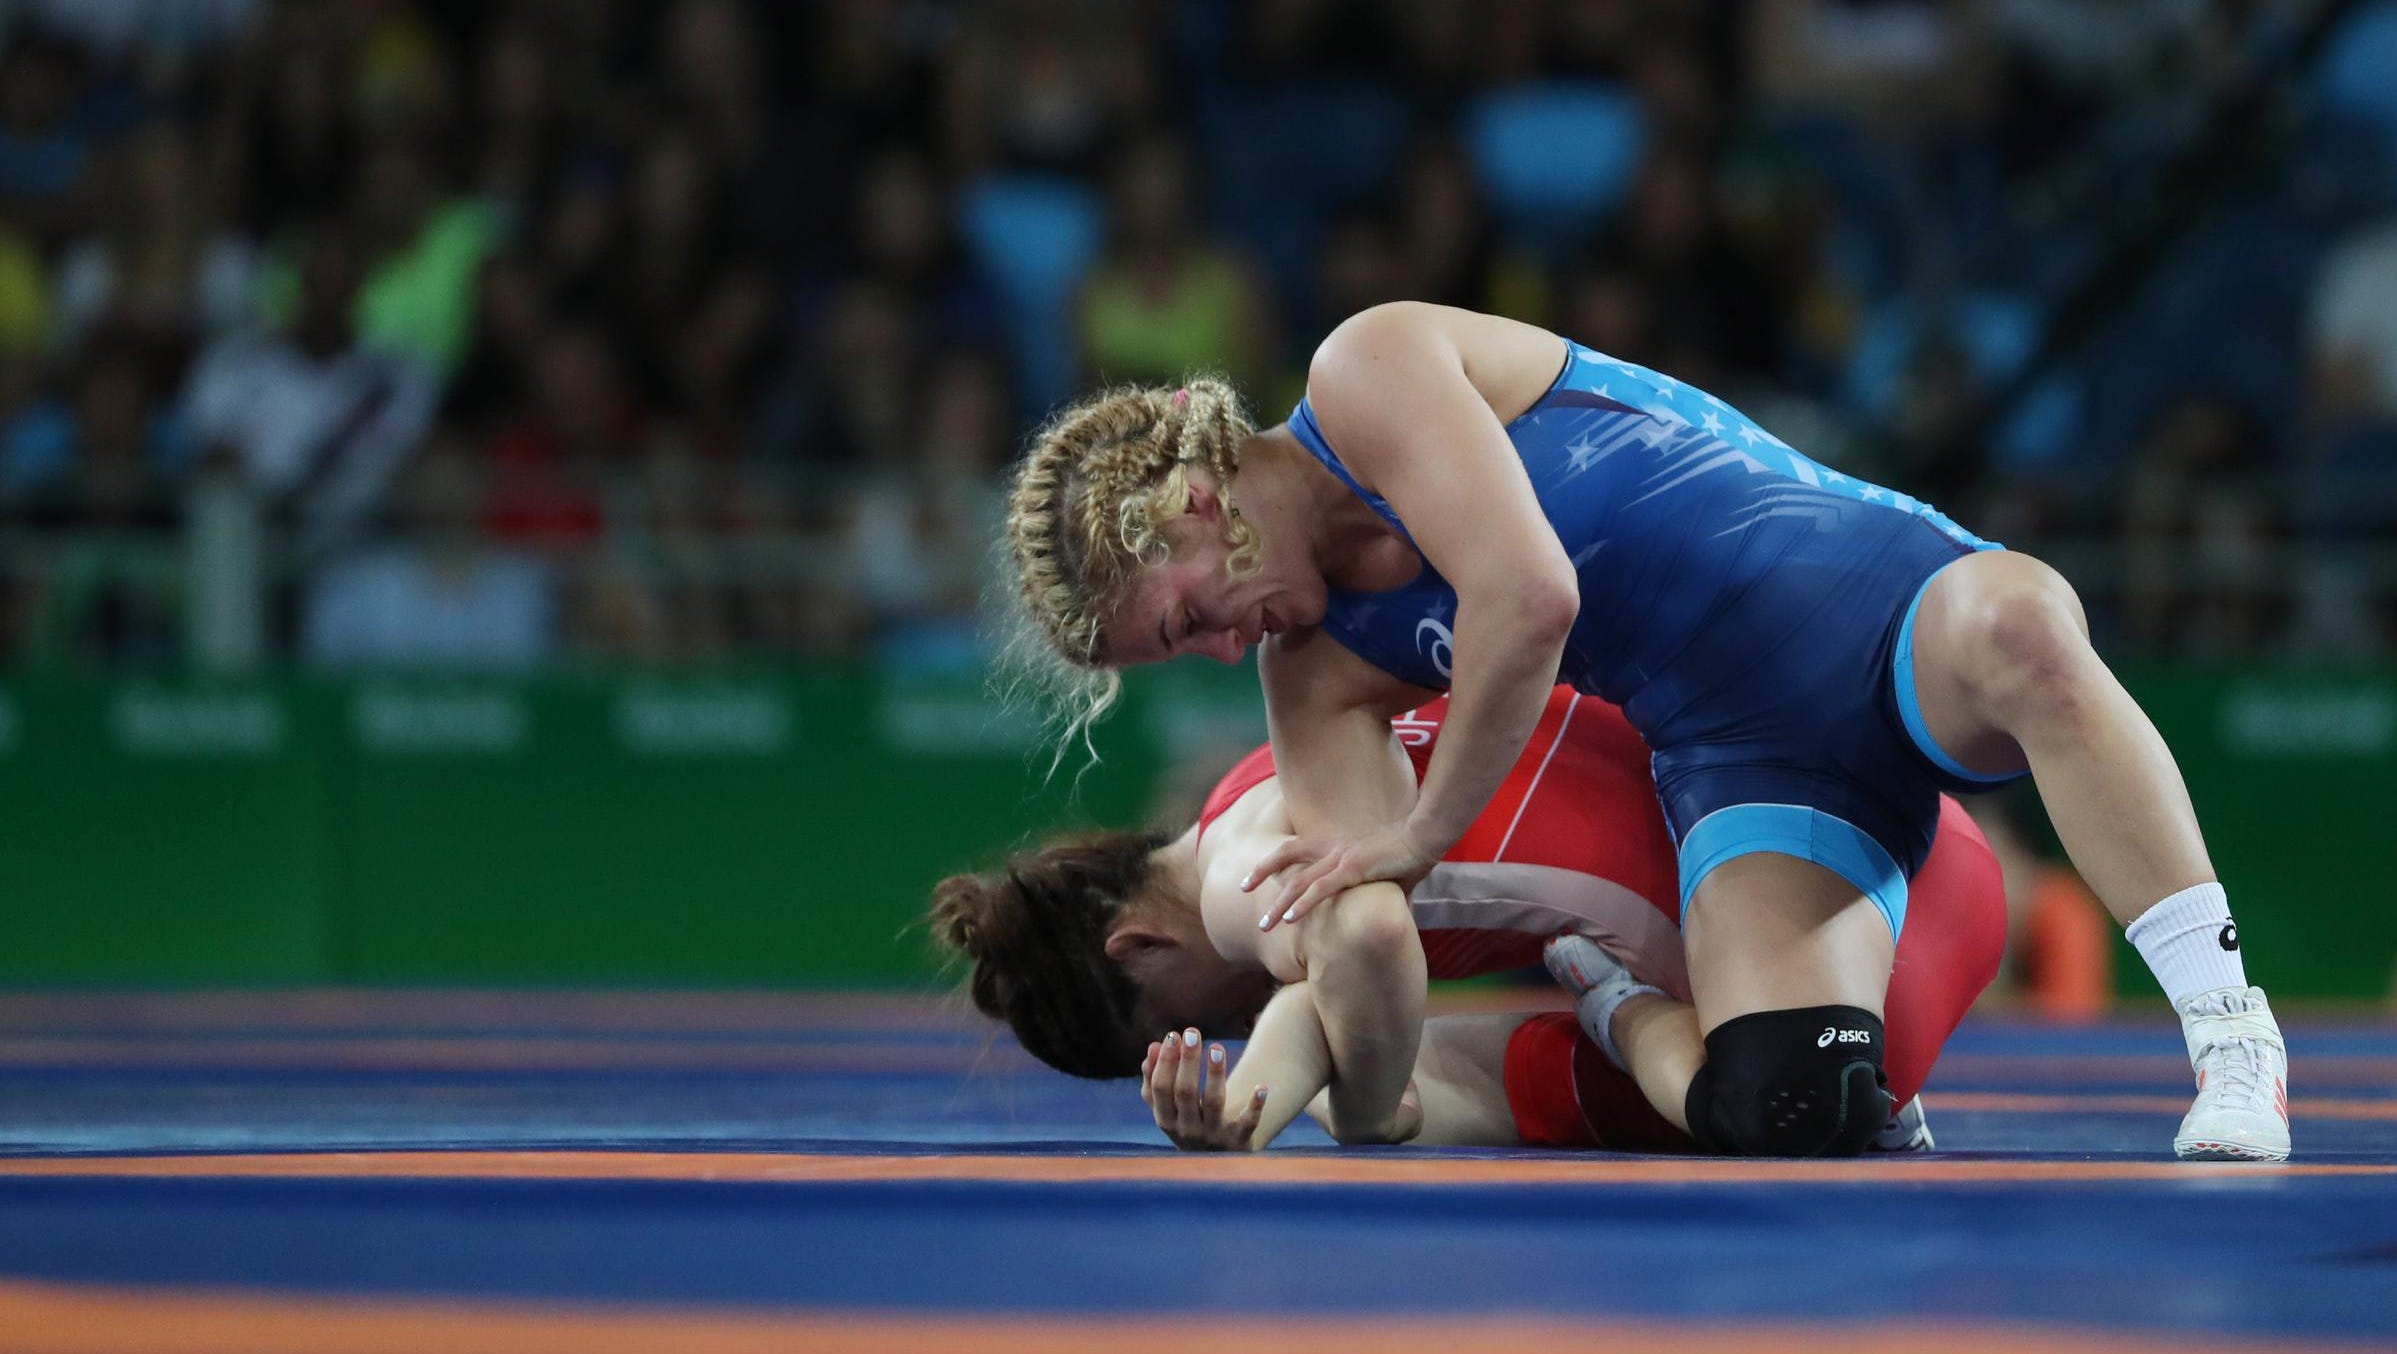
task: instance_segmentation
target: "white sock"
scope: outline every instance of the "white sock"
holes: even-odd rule
[[[1645,994],[1666,995],[1658,988],[1650,985],[1631,983],[1620,983],[1593,988],[1576,999],[1576,1015],[1585,1032],[1591,1036],[1611,1063],[1620,1071],[1630,1072],[1612,1035],[1611,1024],[1614,1014],[1623,1002],[1634,996]]]
[[[2210,882],[2181,891],[2156,904],[2131,922],[2125,933],[2148,964],[2176,1008],[2196,994],[2225,987],[2247,988],[2237,929],[2221,884]]]

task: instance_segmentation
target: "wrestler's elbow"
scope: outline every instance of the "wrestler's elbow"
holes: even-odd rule
[[[1533,548],[1521,559],[1501,564],[1486,564],[1476,577],[1457,580],[1460,624],[1469,619],[1491,621],[1504,628],[1506,638],[1518,645],[1561,645],[1580,616],[1581,602],[1578,580],[1560,549],[1550,552]]]
[[[1373,1124],[1353,1124],[1333,1118],[1326,1119],[1323,1124],[1326,1132],[1338,1146],[1390,1145],[1409,1141],[1410,1137],[1396,1117],[1392,1117]]]
[[[1529,638],[1561,644],[1579,618],[1581,603],[1577,579],[1568,571],[1559,577],[1543,570],[1514,595],[1514,605],[1519,622]]]
[[[1405,893],[1394,884],[1378,881],[1346,890],[1328,906],[1318,908],[1306,918],[1311,930],[1305,939],[1310,972],[1320,978],[1327,968],[1353,968],[1381,972],[1406,966],[1410,960],[1420,963],[1420,941]]]

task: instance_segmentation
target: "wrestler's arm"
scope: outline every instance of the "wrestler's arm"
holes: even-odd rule
[[[1426,1145],[1513,1146],[1521,1143],[1505,1091],[1505,1061],[1509,1040],[1526,1015],[1469,1013],[1426,1021],[1423,1043],[1402,1105],[1400,1131],[1388,1137],[1359,1137],[1343,1124],[1329,1094],[1333,1070],[1307,983],[1286,985],[1268,1005],[1240,1059],[1227,1074],[1210,1066],[1205,1087],[1198,1074],[1198,1051],[1185,1046],[1152,1045],[1143,1067],[1143,1095],[1162,1130],[1185,1150],[1264,1150],[1303,1110],[1339,1142],[1406,1140]]]
[[[1324,787],[1361,761],[1362,734],[1343,732],[1325,759],[1299,757],[1298,730],[1275,709],[1277,699],[1314,706],[1311,722],[1322,722],[1321,704],[1269,662],[1262,668],[1277,752],[1307,772],[1290,790],[1300,839],[1273,866],[1299,865],[1282,886],[1283,917],[1295,920],[1364,878],[1401,878],[1434,862],[1465,833],[1519,756],[1555,682],[1565,639],[1580,610],[1577,575],[1470,363],[1523,368],[1537,362],[1553,377],[1562,341],[1534,327],[1442,307],[1394,302],[1353,316],[1322,343],[1309,372],[1309,392],[1316,416],[1353,471],[1390,502],[1423,554],[1453,586],[1459,599],[1453,634],[1452,697],[1440,744],[1410,811],[1398,822],[1364,823],[1342,783]]]
[[[1227,1076],[1225,1103],[1246,1107],[1260,1086],[1267,1094],[1251,1149],[1262,1150],[1303,1111],[1312,1114],[1338,1141],[1343,1140],[1331,1104],[1330,1088],[1335,1084],[1335,1065],[1310,984],[1302,981],[1281,987],[1260,1016],[1241,1055]]]
[[[1439,692],[1405,683],[1356,656],[1330,636],[1310,627],[1271,637],[1259,650],[1259,668],[1278,781],[1284,801],[1284,834],[1353,832],[1404,820],[1415,804],[1415,773],[1389,727],[1390,718],[1438,698]],[[1259,899],[1272,897],[1274,889],[1259,887]]]
[[[1258,964],[1306,995],[1304,1033],[1294,1027],[1289,1058],[1304,1059],[1318,1043],[1329,1065],[1282,1113],[1283,1124],[1325,1084],[1330,1086],[1328,1112],[1341,1141],[1393,1141],[1404,1135],[1400,1103],[1420,1040],[1427,979],[1426,963],[1407,898],[1394,884],[1375,882],[1350,890],[1337,907],[1323,910],[1298,925],[1261,933],[1256,924],[1263,894],[1246,892],[1238,886],[1258,858],[1287,838],[1288,819],[1276,786],[1261,786],[1216,822],[1202,841],[1201,912],[1210,940],[1228,961]],[[1273,1088],[1275,1113],[1285,1093],[1275,1077],[1251,1074],[1243,1081],[1237,1068],[1230,1094],[1244,1098],[1261,1082]],[[1261,1019],[1243,1066],[1281,1037]],[[1400,762],[1393,774],[1412,780],[1384,725],[1383,738]],[[1287,1008],[1269,1003],[1266,1019]]]
[[[1428,1018],[1410,1087],[1421,1127],[1408,1141],[1424,1146],[1518,1146],[1521,1142],[1505,1091],[1505,1059],[1510,1037],[1528,1016],[1523,1013],[1473,1013]],[[1322,1119],[1310,1105],[1309,1114]]]

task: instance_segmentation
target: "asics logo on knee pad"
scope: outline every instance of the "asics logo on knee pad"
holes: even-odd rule
[[[1882,1070],[1882,1026],[1877,1016],[1863,1009],[1842,1004],[1759,1012],[1725,1022],[1705,1036],[1707,1058],[1684,1101],[1694,1137],[1704,1150],[1747,1156],[1853,1156],[1862,1151],[1886,1122],[1892,1109]]]

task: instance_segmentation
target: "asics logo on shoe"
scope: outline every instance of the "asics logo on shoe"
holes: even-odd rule
[[[1869,1032],[1862,1030],[1840,1030],[1835,1027],[1827,1027],[1817,1041],[1817,1048],[1826,1048],[1834,1043],[1853,1044],[1868,1044],[1872,1041]]]
[[[2218,934],[2218,943],[2221,949],[2227,952],[2237,952],[2240,948],[2239,938],[2235,921],[2227,921]]]

